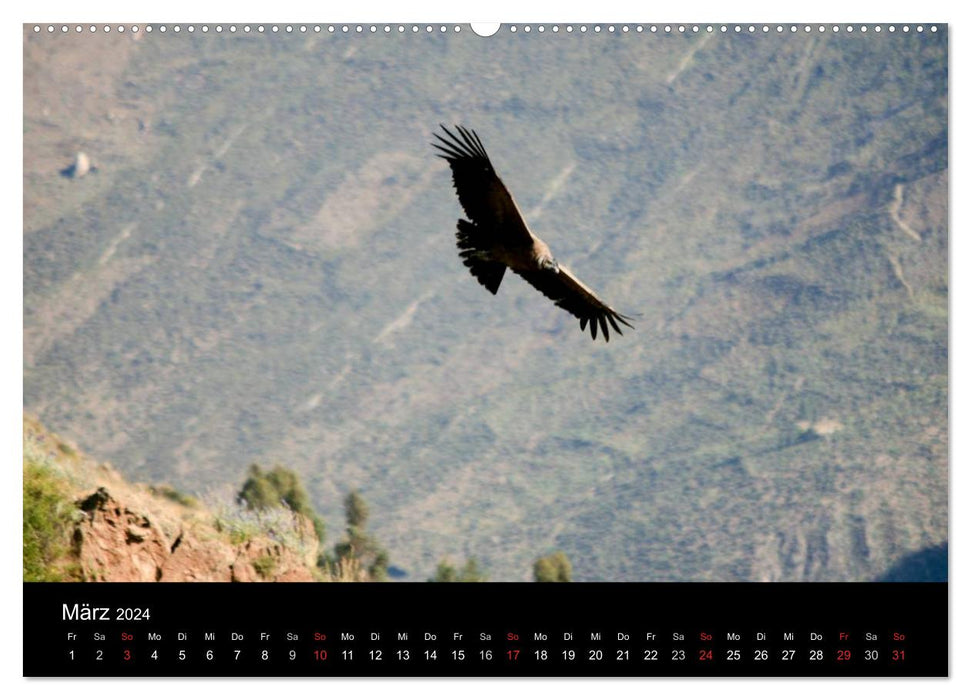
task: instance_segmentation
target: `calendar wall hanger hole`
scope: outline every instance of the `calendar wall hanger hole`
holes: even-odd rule
[[[493,23],[489,22],[475,22],[471,23],[472,32],[481,37],[488,37],[494,35],[499,31],[501,24],[497,22]]]

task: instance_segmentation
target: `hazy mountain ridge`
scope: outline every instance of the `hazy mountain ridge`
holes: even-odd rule
[[[445,555],[475,555],[494,579],[526,579],[530,562],[549,548],[567,551],[578,579],[859,579],[873,577],[903,554],[947,539],[947,174],[945,37],[499,37],[488,41],[459,37],[144,37],[137,43],[87,37],[26,37],[25,76],[80,42],[123,59],[124,68],[98,83],[106,101],[47,113],[25,101],[25,191],[46,205],[25,210],[25,402],[46,420],[142,478],[165,479],[188,491],[237,479],[248,462],[282,462],[301,472],[329,523],[339,521],[340,494],[359,486],[373,504],[375,532],[406,569],[420,574]],[[459,121],[478,129],[498,169],[533,225],[562,259],[622,312],[640,312],[636,330],[602,347],[513,275],[493,299],[470,278],[454,254],[454,223],[459,214],[446,170],[426,144],[438,121]],[[92,150],[100,171],[75,181],[30,162],[55,139]],[[133,106],[113,121],[93,117],[113,102]],[[95,79],[81,66],[79,86]]]

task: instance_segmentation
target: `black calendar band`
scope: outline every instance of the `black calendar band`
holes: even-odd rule
[[[720,676],[947,676],[947,583],[743,583],[409,584],[54,584],[24,584],[24,675],[29,676],[618,676],[641,677]]]

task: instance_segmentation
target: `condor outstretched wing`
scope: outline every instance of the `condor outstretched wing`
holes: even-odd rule
[[[532,238],[520,211],[512,196],[497,175],[477,134],[472,130],[459,126],[455,127],[457,134],[440,124],[445,135],[433,134],[440,142],[431,144],[440,151],[439,156],[447,160],[452,171],[453,183],[461,205],[472,223],[485,234],[496,239],[491,244],[522,245],[528,244]]]
[[[441,124],[443,135],[435,133],[439,143],[432,144],[449,163],[460,203],[471,221],[459,220],[456,236],[461,258],[474,277],[493,294],[497,292],[507,266],[522,277],[556,304],[578,318],[583,331],[589,322],[593,340],[601,330],[605,341],[609,341],[609,328],[622,335],[619,323],[632,328],[629,317],[620,314],[603,302],[567,269],[556,263],[548,246],[530,232],[515,201],[497,175],[476,132],[461,126],[455,126],[456,134]]]
[[[589,322],[592,338],[597,339],[598,327],[603,331],[604,340],[609,342],[609,332],[608,323],[618,334],[623,335],[618,323],[634,328],[629,322],[630,318],[619,313],[598,298],[595,293],[578,279],[563,265],[559,265],[559,271],[548,270],[528,271],[515,271],[534,287],[554,301],[556,305],[571,313],[579,319],[582,331]]]

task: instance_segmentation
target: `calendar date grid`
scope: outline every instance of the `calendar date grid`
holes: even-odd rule
[[[637,666],[644,675],[672,667],[779,666],[811,665],[848,668],[860,665],[905,665],[909,656],[907,632],[900,630],[773,632],[699,631],[540,631],[530,630],[484,631],[428,631],[315,629],[212,631],[202,629],[158,630],[66,631],[63,650],[67,662],[128,666],[240,666],[255,671],[260,667],[299,666],[310,672],[325,674],[340,667],[459,666],[543,667],[547,666]]]

